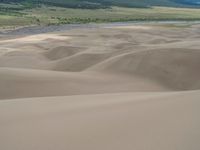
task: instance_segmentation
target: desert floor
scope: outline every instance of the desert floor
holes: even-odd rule
[[[7,150],[127,150],[200,150],[200,30],[200,25],[196,24],[187,26],[146,24],[140,25],[127,24],[116,26],[99,26],[95,28],[80,28],[30,35],[0,36],[0,150]]]

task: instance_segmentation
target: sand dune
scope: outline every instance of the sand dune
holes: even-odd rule
[[[82,48],[70,46],[59,46],[57,47],[56,47],[46,52],[45,51],[45,56],[51,60],[55,60],[71,56],[79,52],[81,52],[80,48],[81,50]]]
[[[199,110],[200,98],[200,40],[199,25],[185,27],[149,25],[129,25],[119,26],[104,26],[96,28],[84,28],[43,34],[23,36],[21,35],[10,37],[1,38],[0,45],[0,149],[5,150],[17,149],[22,150],[32,149],[53,150],[75,150],[79,149],[88,150],[113,150],[130,150],[134,149],[141,150],[199,150],[200,128]]]
[[[0,83],[0,99],[23,98],[29,97],[62,96],[70,95],[89,94],[97,94],[122,92],[143,91],[171,91],[171,89],[166,87],[165,86],[147,79],[136,77],[135,78],[127,76],[115,75],[104,74],[91,72],[92,73],[67,73],[51,71],[34,70],[24,69],[19,69],[1,68],[0,71],[1,78]]]
[[[200,146],[199,142],[200,134],[199,102],[200,91],[192,91],[194,92],[166,93],[125,93],[98,95],[74,96],[65,97],[43,98],[7,100],[0,102],[0,116],[1,120],[0,129],[1,132],[0,137],[1,149],[8,150],[13,149],[34,150],[36,149],[51,150],[57,149],[62,150],[78,150],[76,149],[92,150],[113,149],[118,150],[127,149],[125,150],[139,149],[143,150],[147,149],[152,150],[186,150],[191,149],[198,150]]]
[[[142,51],[133,52],[113,57],[89,69],[89,70],[104,71],[114,73],[120,73],[132,75],[136,75],[142,77],[148,78],[156,81],[168,87],[173,89],[184,90],[191,90],[200,89],[200,72],[199,68],[200,62],[200,51],[193,49],[166,49],[157,49]]]

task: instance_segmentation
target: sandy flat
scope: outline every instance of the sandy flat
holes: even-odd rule
[[[200,25],[178,27],[146,25],[128,25],[108,27],[104,26],[96,28],[84,28],[60,31],[42,34],[12,36],[0,39],[0,149],[5,150],[73,150],[143,150],[200,150],[200,130],[200,51]]]
[[[111,28],[114,29],[112,28],[119,29],[141,29],[146,30],[144,29],[148,30],[152,28],[150,26],[146,26],[136,25],[138,26],[134,25],[124,25],[122,26],[109,27],[107,28]]]

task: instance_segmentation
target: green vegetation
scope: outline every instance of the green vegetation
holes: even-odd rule
[[[0,3],[0,27],[9,27],[7,26],[15,27],[19,26],[40,25],[64,24],[77,23],[88,23],[93,22],[97,23],[106,22],[112,22],[135,21],[151,21],[155,20],[159,21],[166,20],[200,20],[200,9],[196,8],[183,8],[152,6],[154,7],[147,7],[147,4],[153,4],[161,0],[134,0],[134,4],[132,0],[115,0],[89,0],[90,4],[98,5],[98,7],[90,9],[88,6],[89,4],[82,9],[83,5],[77,5],[81,8],[77,8],[75,4],[73,8],[68,8],[70,2],[74,4],[80,2],[84,3],[87,1],[75,0],[57,0],[55,4],[51,4],[56,1],[54,0],[10,0],[13,2],[5,3]],[[167,6],[176,3],[168,0],[162,0],[162,4]],[[138,7],[130,8],[133,4]],[[125,7],[125,1],[126,2],[129,7]],[[142,7],[138,8],[139,4],[146,4],[144,5],[139,5]],[[62,3],[62,7],[58,5]],[[118,7],[118,5],[123,6],[123,7]],[[121,4],[123,1],[123,5]]]
[[[8,3],[17,3],[25,6],[32,7],[43,5],[55,6],[59,7],[72,8],[94,9],[102,8],[106,8],[114,6],[125,7],[142,7],[161,6],[180,7],[192,7],[196,6],[194,4],[199,2],[199,0],[1,0],[1,2]]]

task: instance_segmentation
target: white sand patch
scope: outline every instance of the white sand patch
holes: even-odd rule
[[[14,42],[27,43],[34,43],[44,41],[48,39],[57,40],[67,40],[71,38],[66,36],[61,36],[57,34],[40,34],[38,35],[33,35],[20,38],[6,40],[0,41],[0,43]]]

